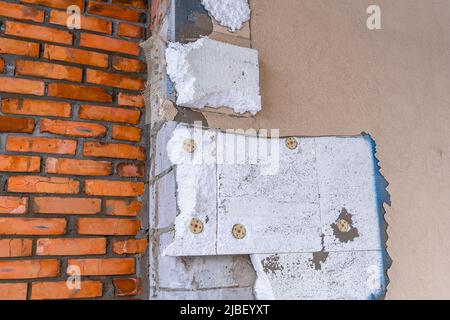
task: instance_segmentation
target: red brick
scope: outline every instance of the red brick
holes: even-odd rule
[[[0,239],[0,257],[4,258],[17,257],[32,256],[32,239]]]
[[[114,69],[121,71],[127,72],[142,73],[146,72],[146,64],[143,62],[139,60],[126,58],[117,56],[113,56],[112,61],[112,65]]]
[[[142,208],[142,202],[140,201],[128,200],[106,200],[106,214],[108,215],[123,216],[135,216],[140,213],[140,212]]]
[[[27,294],[27,283],[0,283],[0,300],[26,300]]]
[[[53,8],[57,8],[66,10],[69,6],[74,5],[79,6],[81,11],[83,11],[84,7],[84,1],[82,0],[21,0],[21,2],[40,5]]]
[[[79,182],[76,180],[68,178],[53,177],[31,176],[12,176],[8,178],[8,192],[35,193],[44,193],[67,194],[75,194],[79,192]]]
[[[118,95],[118,104],[123,106],[140,107],[140,108],[145,106],[144,99],[142,95],[134,95],[121,92]]]
[[[138,22],[142,22],[145,16],[142,12],[131,9],[128,9],[121,6],[98,2],[90,1],[88,7],[88,13],[92,14],[109,17],[117,19],[125,20],[129,21]]]
[[[114,253],[121,255],[124,254],[141,254],[145,252],[147,248],[148,244],[148,243],[147,239],[128,239],[130,240],[118,241],[114,241],[113,245],[113,249]]]
[[[59,275],[59,271],[60,265],[59,261],[54,259],[47,259],[45,260],[34,260],[4,261],[0,261],[0,279],[31,279],[40,278],[55,277]]]
[[[3,113],[15,114],[32,115],[48,116],[63,117],[70,117],[71,113],[71,107],[70,103],[53,101],[43,100],[20,99],[10,98],[2,98],[2,109]]]
[[[102,283],[99,281],[90,281],[86,280],[80,282],[80,289],[69,289],[67,285],[66,281],[52,282],[36,282],[32,283],[31,299],[35,300],[66,299],[96,298],[102,296]]]
[[[77,231],[79,234],[90,235],[101,235],[130,236],[134,236],[138,233],[140,228],[140,224],[139,220],[129,219],[116,219],[108,218],[110,219],[100,218],[79,218],[77,222]]]
[[[100,180],[85,180],[85,190],[86,194],[90,195],[107,196],[121,196],[128,197],[139,196],[143,195],[144,191],[144,183],[138,182],[122,181]]]
[[[97,35],[85,33],[81,33],[80,46],[84,47],[88,47],[102,50],[109,51],[116,53],[121,53],[133,55],[138,56],[140,52],[140,49],[138,44],[134,42],[124,40],[120,40],[104,36]]]
[[[20,20],[28,20],[36,22],[44,22],[44,11],[36,9],[31,7],[18,4],[5,2],[1,1],[0,4],[0,16],[12,18]]]
[[[46,169],[47,173],[58,174],[78,175],[85,176],[106,176],[112,174],[112,163],[104,161],[81,160],[62,158],[47,158],[46,163]]]
[[[138,38],[143,38],[144,36],[144,28],[141,27],[136,25],[128,24],[124,23],[120,23],[118,29],[118,35],[120,36]]]
[[[91,83],[114,87],[132,90],[143,90],[145,86],[145,79],[141,78],[132,77],[120,74],[112,73],[97,70],[87,69],[86,82]]]
[[[81,119],[96,120],[112,122],[118,122],[134,124],[140,123],[139,122],[141,114],[139,110],[134,110],[118,108],[110,107],[105,107],[90,105],[80,105],[79,116]]]
[[[57,239],[51,238],[47,238],[45,239],[38,239],[37,242],[36,254],[42,256],[53,256],[76,255],[91,255],[98,254],[102,255],[106,253],[106,238],[61,238]]]
[[[24,156],[4,155],[0,155],[0,172],[40,172],[40,164],[41,158],[33,156]]]
[[[66,220],[58,218],[47,218],[43,219],[39,218],[0,218],[0,235],[57,235],[64,234],[66,229]]]
[[[104,137],[107,131],[107,128],[99,124],[82,122],[66,121],[61,120],[41,119],[40,132],[43,133],[50,133],[62,135],[81,137]]]
[[[5,77],[1,77],[0,80],[0,91],[12,93],[27,94],[40,96],[44,95],[45,86],[44,82],[40,81],[25,79]]]
[[[125,126],[114,125],[112,129],[112,138],[114,139],[128,141],[132,141],[139,142],[141,139],[141,129],[135,127]]]
[[[38,57],[39,53],[39,44],[35,43],[5,38],[0,38],[0,54],[10,54],[27,56],[34,57]]]
[[[5,21],[6,30],[5,28],[5,34],[8,35],[27,38],[45,41],[49,42],[53,42],[67,44],[72,44],[72,35],[68,31],[52,28],[22,23],[10,21]]]
[[[131,8],[146,9],[147,7],[147,1],[143,0],[113,0],[112,3],[124,6],[133,7]]]
[[[25,152],[50,153],[57,154],[68,154],[73,155],[76,153],[77,141],[71,140],[66,140],[50,138],[38,137],[14,136],[8,136],[6,144],[6,151]]]
[[[47,197],[34,197],[32,208],[34,213],[55,214],[96,214],[101,212],[101,199],[79,198],[69,198]]]
[[[72,81],[76,82],[80,82],[82,79],[82,69],[76,67],[72,67],[49,63],[39,62],[34,61],[16,60],[16,74],[22,75],[26,75],[38,77],[55,79]]]
[[[30,118],[23,118],[7,116],[0,116],[0,132],[5,132],[32,133],[34,129],[35,125],[34,120]]]
[[[86,65],[101,67],[108,67],[108,55],[100,53],[84,50],[45,44],[44,51],[44,58],[51,60],[55,60],[69,62]]]
[[[83,152],[84,156],[89,156],[111,158],[118,158],[136,160],[145,160],[145,151],[142,147],[123,144],[104,144],[97,142],[85,142]]]
[[[123,279],[113,279],[113,284],[115,288],[115,295],[120,297],[123,296],[131,296],[139,294],[142,292],[142,288],[140,282],[140,280],[136,278],[127,278]]]
[[[112,33],[112,23],[109,21],[103,19],[81,15],[80,20],[80,26],[82,30],[87,30],[110,34]],[[67,25],[67,20],[69,16],[65,11],[52,10],[50,13],[50,17],[49,22],[53,24],[65,26]]]
[[[3,73],[5,70],[5,64],[4,60],[0,58],[0,73]]]
[[[91,101],[108,102],[112,102],[112,96],[103,89],[102,88],[86,86],[75,85],[60,83],[50,83],[48,86],[48,95],[53,97],[57,97],[71,99],[76,100]]]
[[[28,198],[20,197],[4,196],[0,196],[0,214],[23,214],[27,212],[28,204]]]
[[[145,176],[145,165],[142,163],[120,163],[117,168],[117,172],[120,177],[126,177],[141,178]]]
[[[106,258],[102,259],[68,259],[68,266],[77,266],[80,268],[82,277],[83,276],[114,275],[124,275],[133,274],[135,270],[135,262],[134,258]]]

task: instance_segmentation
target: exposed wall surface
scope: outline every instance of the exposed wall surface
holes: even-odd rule
[[[388,273],[390,282],[387,298],[450,298],[450,255],[450,221],[449,217],[450,199],[450,107],[450,2],[443,0],[386,0],[368,1],[342,0],[338,1],[290,0],[252,0],[251,4],[252,14],[251,26],[252,46],[259,51],[261,78],[262,112],[253,118],[240,119],[211,113],[204,113],[210,127],[229,128],[279,128],[282,135],[320,136],[325,135],[354,135],[366,131],[375,140],[382,173],[390,184],[388,189],[393,205],[387,208],[388,236],[388,251],[394,263]],[[367,30],[366,25],[366,9],[371,4],[377,4],[381,7],[382,30]]]
[[[110,3],[78,0],[25,0],[19,1],[0,1],[0,94],[1,102],[0,125],[0,299],[17,299],[147,297],[147,262],[144,255],[147,245],[148,205],[143,197],[146,191],[146,141],[143,137],[144,119],[143,98],[140,94],[145,87],[146,68],[139,44],[146,37],[148,4],[146,0],[114,0]],[[67,15],[65,11],[69,5],[78,5],[82,11],[81,30],[69,30],[66,26]],[[80,290],[69,290],[66,285],[70,265],[79,266],[82,281]]]

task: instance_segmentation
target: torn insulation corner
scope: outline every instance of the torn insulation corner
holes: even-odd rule
[[[255,114],[261,110],[261,98],[259,92],[259,73],[258,54],[256,50],[228,44],[206,38],[202,38],[194,42],[186,44],[176,43],[170,43],[166,51],[167,72],[174,84],[177,92],[176,105],[193,108],[199,108],[210,107],[215,108],[226,107],[231,108],[237,113],[248,113]]]
[[[210,14],[213,17],[222,25],[229,28],[229,30],[233,32],[241,28],[244,23],[250,19],[250,15],[251,11],[247,0],[201,0],[201,2],[205,8]]]

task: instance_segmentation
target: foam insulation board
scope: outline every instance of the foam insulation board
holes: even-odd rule
[[[347,251],[314,253],[274,254],[260,254],[250,255],[258,276],[255,285],[255,294],[257,300],[303,300],[307,299],[330,300],[342,300],[346,299],[357,300],[376,299],[383,295],[385,288],[383,258],[381,250],[372,251]]]
[[[177,214],[175,221],[175,232],[172,243],[165,248],[163,255],[183,257],[194,256],[224,256],[250,254],[257,276],[255,294],[257,299],[371,299],[383,296],[386,286],[385,272],[387,259],[382,232],[382,202],[378,169],[373,141],[366,135],[342,137],[291,137],[284,139],[253,136],[196,127],[179,123],[173,130],[171,139],[167,143],[168,157],[175,167]],[[198,233],[192,227],[193,219],[202,226]],[[236,226],[244,227],[244,237],[236,233]]]
[[[164,253],[177,256],[212,254],[224,255],[230,254],[281,253],[316,252],[322,250],[322,242],[327,250],[337,251],[360,250],[381,250],[379,206],[376,189],[376,173],[378,169],[374,163],[372,141],[366,136],[345,137],[293,138],[296,144],[294,150],[288,147],[285,140],[261,138],[191,127],[181,124],[175,128],[167,146],[168,157],[176,167],[178,215],[175,224],[176,232],[175,241]],[[192,218],[199,218],[204,224],[204,230],[199,234],[193,234],[188,227]],[[232,233],[232,227],[238,223],[246,227],[246,238],[236,239]],[[196,150],[189,154],[185,149],[184,141],[195,141]],[[251,145],[258,147],[257,158],[251,159]],[[248,150],[240,160],[234,150]],[[265,172],[269,161],[273,171]],[[269,152],[264,151],[262,146],[268,146]]]
[[[191,43],[185,44],[175,42],[169,43],[166,51],[167,73],[174,84],[177,94],[176,104],[180,106],[200,109],[207,106],[212,108],[229,107],[237,113],[249,112],[255,114],[261,110],[261,98],[259,94],[259,72],[258,53],[255,49],[244,48],[206,38],[203,38]]]
[[[222,25],[229,28],[230,31],[235,31],[241,28],[243,24],[250,19],[250,10],[248,0],[201,0],[201,2],[211,15]]]

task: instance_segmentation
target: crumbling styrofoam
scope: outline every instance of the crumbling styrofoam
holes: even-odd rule
[[[336,137],[297,138],[297,147],[289,150],[283,138],[270,153],[277,153],[278,171],[275,175],[261,175],[262,160],[260,152],[256,163],[250,165],[248,156],[242,158],[243,163],[231,162],[226,152],[216,150],[220,141],[231,142],[225,136],[234,134],[211,130],[190,128],[180,124],[174,131],[167,147],[170,160],[176,165],[177,200],[180,213],[176,220],[177,235],[171,249],[166,251],[167,255],[241,254],[317,252],[324,246],[326,251],[380,250],[382,246],[375,179],[376,169],[373,160],[373,151],[369,140],[364,136],[340,138]],[[208,236],[203,232],[199,235],[193,235],[186,226],[188,220],[199,217],[215,223],[208,228]],[[272,139],[243,136],[243,146],[239,150],[250,150],[250,145],[257,142],[259,150]],[[248,235],[243,239],[236,239],[230,231],[235,224],[245,225]],[[183,148],[183,141],[193,139],[197,146],[195,152],[187,153]],[[350,231],[340,234],[338,223],[346,223]]]
[[[175,167],[177,186],[177,201],[179,213],[175,221],[175,233],[174,240],[165,251],[164,255],[185,256],[250,254],[258,277],[255,286],[255,294],[258,299],[359,299],[378,298],[385,293],[385,250],[382,238],[380,208],[376,183],[378,168],[375,164],[372,140],[366,136],[340,137],[294,138],[294,148],[282,138],[269,153],[278,153],[279,167],[276,175],[261,175],[261,168],[267,159],[260,159],[260,151],[256,162],[251,161],[252,157],[244,155],[239,163],[229,163],[229,151],[219,151],[220,141],[229,141],[225,136],[234,134],[212,130],[193,128],[188,125],[177,125],[167,147],[168,154]],[[258,151],[272,139],[244,136],[242,144],[237,149],[251,150],[250,145],[258,140]],[[205,231],[195,235],[189,228],[189,222],[193,217],[205,222]],[[246,237],[238,239],[231,233],[234,224],[242,224],[246,229]],[[188,139],[196,144],[195,151],[187,153],[183,145]]]
[[[193,108],[213,107],[214,108],[227,107],[231,108],[237,113],[249,112],[255,114],[261,110],[261,98],[259,92],[259,72],[258,55],[257,50],[235,46],[206,38],[202,38],[194,42],[186,44],[176,43],[170,43],[166,50],[167,72],[174,84],[177,92],[177,105]]]
[[[248,0],[201,0],[202,3],[207,11],[222,25],[229,28],[231,31],[235,31],[241,28],[244,23],[250,19],[250,14],[251,12],[249,7]]]
[[[212,153],[213,157],[215,153],[214,143],[215,139],[215,132],[193,128],[188,128],[182,125],[175,129],[172,136],[167,145],[167,152],[172,163],[176,164],[177,196],[177,204],[179,213],[175,221],[175,240],[165,251],[166,255],[180,256],[181,255],[216,255],[216,245],[215,241],[211,242],[216,236],[217,224],[216,203],[217,205],[216,179],[215,174],[216,168],[214,163],[209,164],[203,161],[203,155]],[[194,234],[190,232],[189,227],[192,218],[200,219],[204,224],[203,232],[199,234]],[[183,147],[185,141],[195,139],[196,149],[194,153],[186,152]]]

